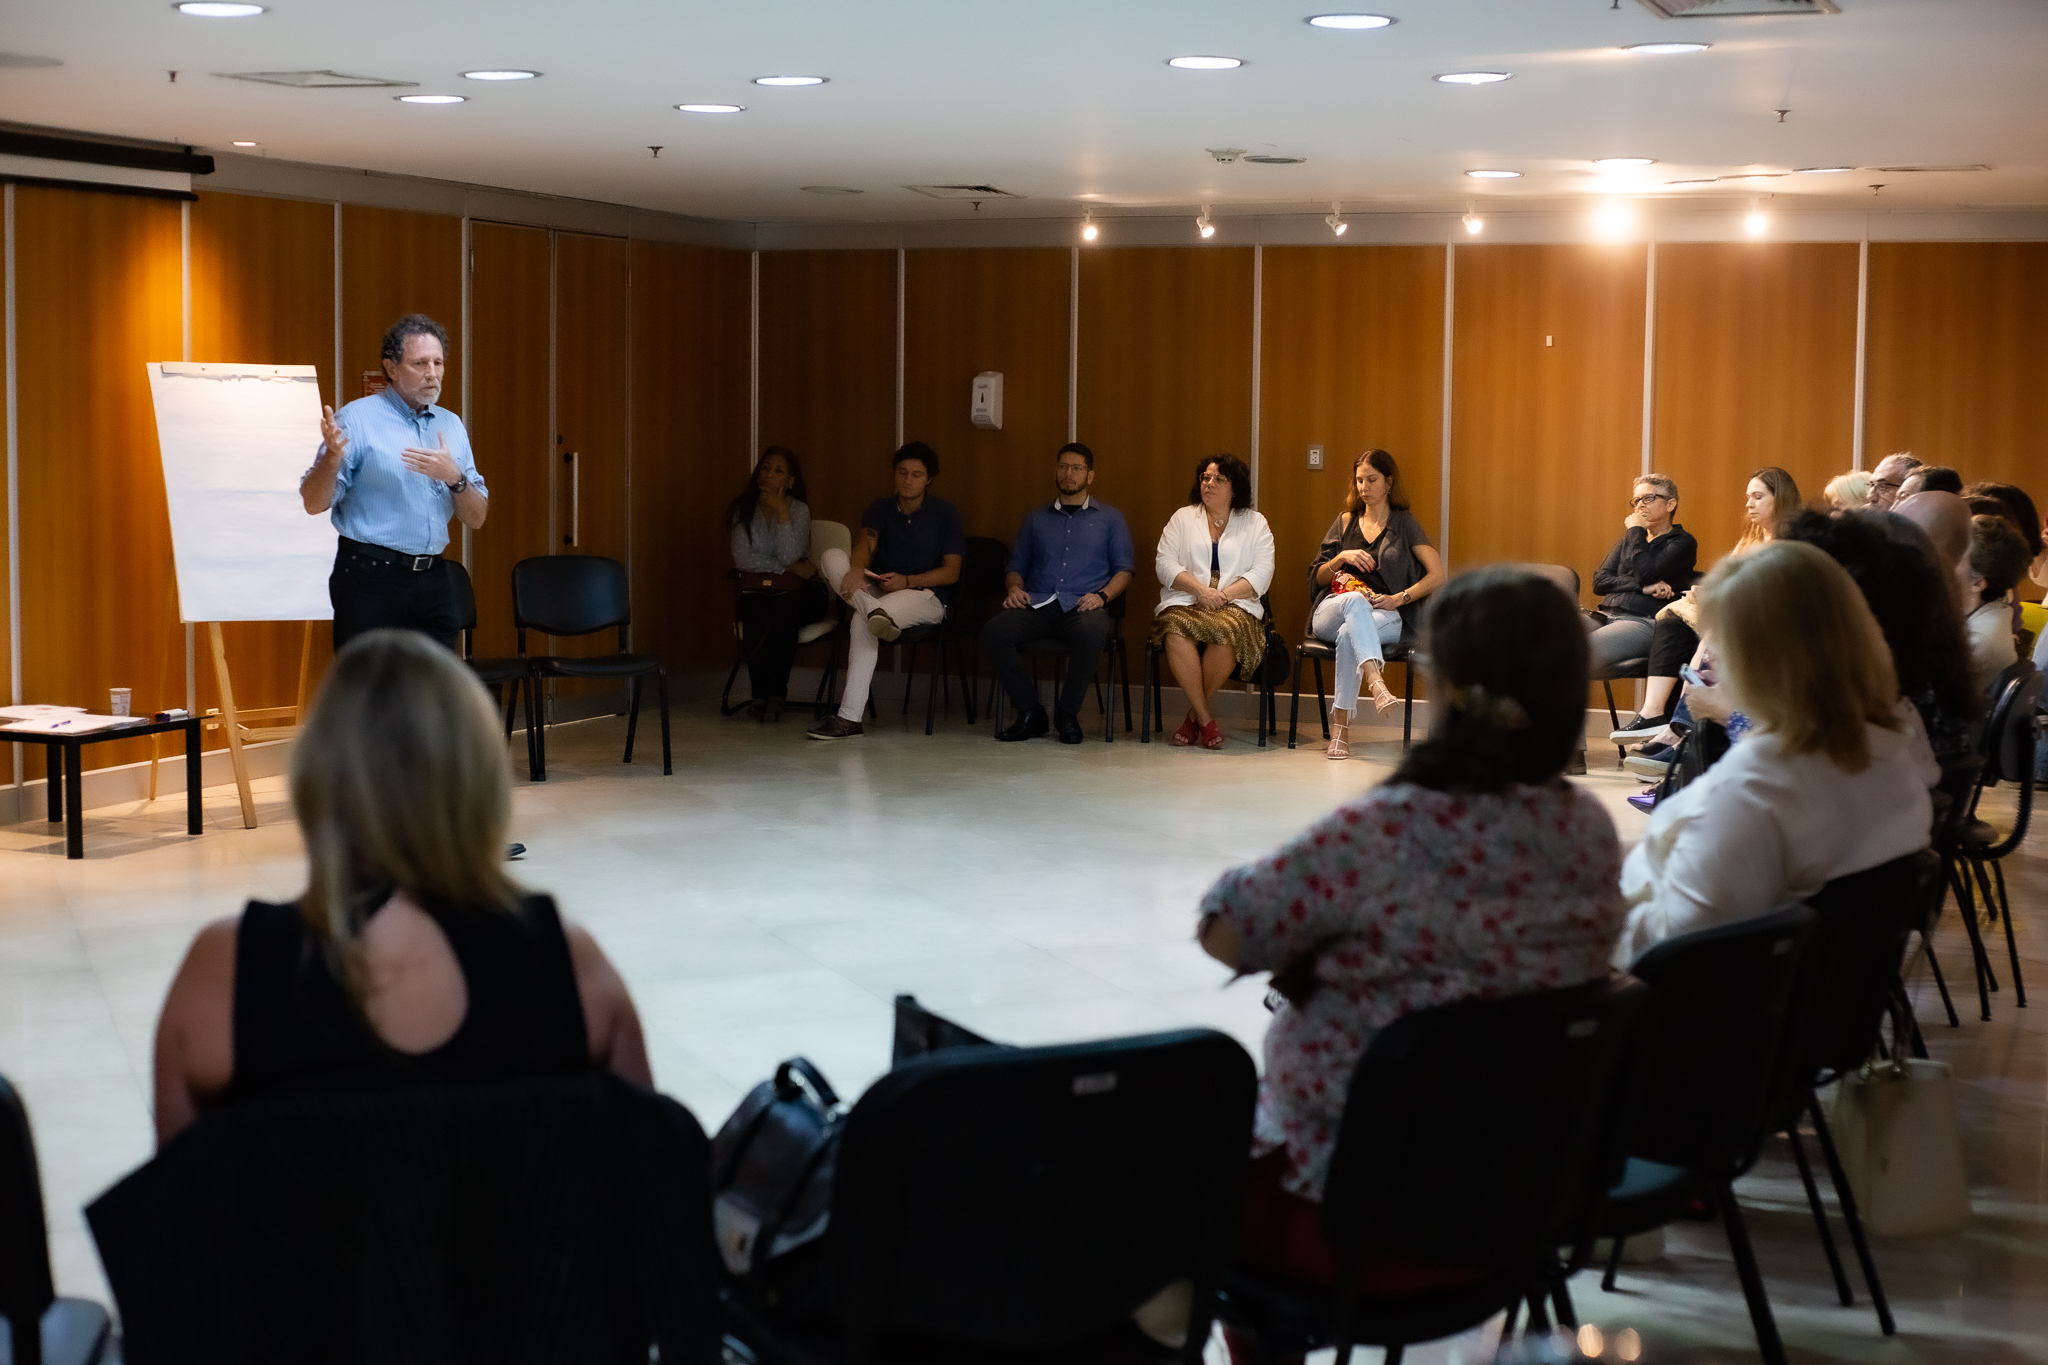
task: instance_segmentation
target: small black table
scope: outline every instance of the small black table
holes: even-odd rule
[[[202,800],[201,737],[203,717],[193,716],[181,719],[94,730],[71,735],[14,732],[0,727],[0,741],[45,744],[49,822],[65,824],[67,859],[84,858],[82,820],[82,747],[89,743],[134,738],[181,730],[185,732],[187,816],[189,836],[202,834]]]

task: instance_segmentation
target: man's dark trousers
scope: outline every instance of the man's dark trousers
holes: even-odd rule
[[[330,600],[333,606],[333,647],[337,653],[355,636],[377,628],[394,627],[418,630],[454,651],[460,629],[453,583],[444,562],[437,557],[425,570],[413,571],[411,558],[375,558],[375,547],[368,551],[353,549],[354,543],[344,539],[338,544],[335,564],[330,576]]]
[[[1040,705],[1035,683],[1018,647],[1029,641],[1053,639],[1065,641],[1070,653],[1066,678],[1055,709],[1063,715],[1078,716],[1094,679],[1096,665],[1114,626],[1105,609],[1064,611],[1054,602],[1041,608],[1011,608],[1001,611],[983,627],[981,638],[995,675],[1021,716]]]

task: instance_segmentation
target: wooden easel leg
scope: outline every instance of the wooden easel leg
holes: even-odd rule
[[[254,829],[258,823],[244,757],[240,722],[235,705],[221,627],[218,622],[210,622],[208,629],[220,697],[221,719],[228,739],[232,766],[237,787],[245,828]]]
[[[300,662],[299,682],[296,697],[294,725],[303,725],[306,718],[310,680],[310,660],[314,622],[308,620],[304,625]]]

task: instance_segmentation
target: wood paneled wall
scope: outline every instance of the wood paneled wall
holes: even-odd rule
[[[1260,500],[1280,548],[1272,599],[1281,631],[1291,643],[1306,632],[1309,595],[1305,571],[1326,529],[1349,497],[1354,459],[1365,450],[1383,448],[1395,457],[1414,513],[1434,539],[1440,539],[1442,352],[1445,252],[1441,247],[1380,246],[1337,251],[1316,247],[1268,248],[1263,253]],[[1307,447],[1324,447],[1324,469],[1307,469]]]
[[[1160,592],[1152,566],[1161,526],[1185,502],[1198,459],[1221,452],[1249,459],[1251,442],[1252,249],[1198,247],[1093,249],[1082,253],[1079,319],[1079,434],[1098,455],[1098,488],[1127,516],[1137,560],[1125,635],[1136,648]]]
[[[1629,481],[1640,470],[1646,247],[1484,246],[1456,250],[1453,348],[1450,561],[1454,569],[1498,560],[1564,564],[1580,571],[1583,601],[1591,602],[1591,572],[1620,533]]]
[[[729,666],[732,647],[723,582],[730,565],[720,518],[749,472],[748,421],[749,258],[744,253],[636,240],[632,245],[633,586],[636,648],[663,658],[672,673]]]
[[[461,317],[462,313],[462,222],[456,217],[347,204],[342,215],[342,396],[345,402],[362,396],[362,373],[379,371],[382,335],[397,318],[408,313],[424,313],[441,323],[451,335],[442,406],[458,408],[462,391]]]
[[[551,260],[549,234],[541,229],[480,222],[472,225],[471,411],[464,414],[478,466],[491,493],[485,527],[473,536],[470,569],[479,612],[473,648],[479,657],[506,657],[515,652],[510,589],[511,569],[519,559],[550,553],[556,458],[551,409]]]
[[[864,506],[889,490],[889,457],[896,445],[895,372],[897,258],[894,250],[764,252],[760,257],[759,444],[782,445],[800,456],[814,517],[857,525]],[[952,496],[953,483],[947,482],[941,496]],[[740,490],[737,478],[727,499]]]
[[[1702,569],[1724,556],[1746,525],[1743,498],[1751,471],[1775,464],[1791,473],[1804,498],[1819,498],[1828,479],[1852,466],[1858,252],[1855,244],[1730,243],[1661,245],[1657,251],[1655,397],[1652,468],[1677,480],[1681,493],[1679,519],[1698,540]],[[1617,521],[1625,513],[1623,488],[1602,489]]]

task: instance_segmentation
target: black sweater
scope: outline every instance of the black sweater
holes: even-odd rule
[[[1609,613],[1651,618],[1670,600],[1650,596],[1642,590],[1652,583],[1667,583],[1675,594],[1684,592],[1693,582],[1698,547],[1694,538],[1675,522],[1670,531],[1653,542],[1641,527],[1629,527],[1596,570],[1593,579],[1594,590],[1602,596],[1602,608]]]

